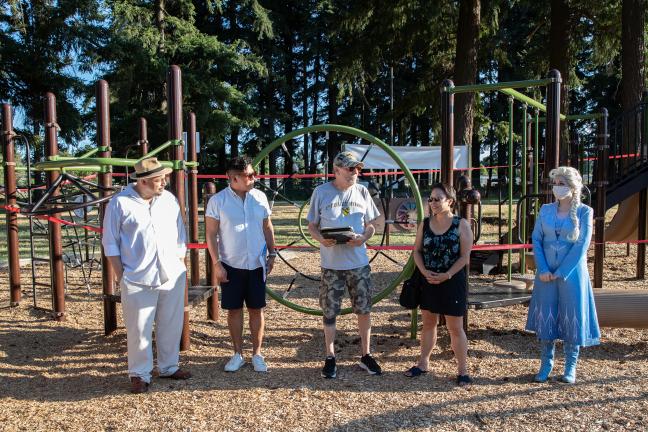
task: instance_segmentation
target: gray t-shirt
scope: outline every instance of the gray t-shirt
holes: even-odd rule
[[[358,234],[363,234],[365,230],[365,225],[379,217],[380,213],[373,201],[367,188],[359,184],[355,184],[348,189],[343,191],[336,188],[331,181],[319,186],[315,189],[311,198],[310,208],[307,218],[309,222],[317,225],[321,228],[327,228],[352,227],[354,232]],[[320,246],[321,267],[334,270],[347,270],[359,268],[368,265],[369,261],[366,252],[366,245],[356,247],[344,244],[339,244],[332,247]]]

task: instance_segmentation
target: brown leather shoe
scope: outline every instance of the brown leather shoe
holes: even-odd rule
[[[192,377],[191,373],[189,371],[181,369],[177,369],[174,373],[170,375],[160,376],[160,378],[178,380],[186,380]]]
[[[131,393],[136,394],[143,393],[147,392],[149,388],[149,384],[139,377],[131,377]]]

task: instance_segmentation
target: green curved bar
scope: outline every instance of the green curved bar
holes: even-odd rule
[[[301,235],[304,240],[305,241],[310,245],[316,248],[319,248],[319,245],[314,242],[310,237],[307,237],[305,232],[303,228],[302,221],[303,212],[306,206],[310,201],[310,197],[300,208],[298,215],[298,228]]]
[[[332,124],[320,124],[298,129],[287,134],[277,139],[264,148],[253,160],[253,166],[257,167],[261,161],[273,151],[289,140],[308,133],[319,132],[336,132],[349,134],[363,139],[379,147],[389,155],[397,164],[404,174],[409,183],[411,189],[417,206],[417,220],[423,221],[423,203],[414,177],[399,155],[395,152],[383,141],[361,130],[347,126]],[[398,285],[412,274],[415,264],[411,255],[405,266],[398,276],[384,289],[372,298],[372,304],[376,303],[388,296]],[[278,302],[296,311],[312,315],[322,316],[322,310],[301,306],[285,299],[268,287],[265,289],[269,296]],[[352,308],[345,308],[339,314],[348,314],[352,312]]]

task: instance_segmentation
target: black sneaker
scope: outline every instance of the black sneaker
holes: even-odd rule
[[[322,377],[328,379],[332,379],[336,378],[337,374],[337,370],[335,357],[330,356],[326,358],[324,366],[321,373]]]
[[[362,356],[358,365],[372,375],[381,375],[382,373],[381,368],[375,360],[370,354],[365,354],[367,355]]]

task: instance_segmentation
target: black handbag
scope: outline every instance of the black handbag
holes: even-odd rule
[[[399,298],[399,302],[401,306],[407,309],[417,309],[420,303],[421,287],[420,281],[422,276],[417,266],[410,278],[404,281]]]

